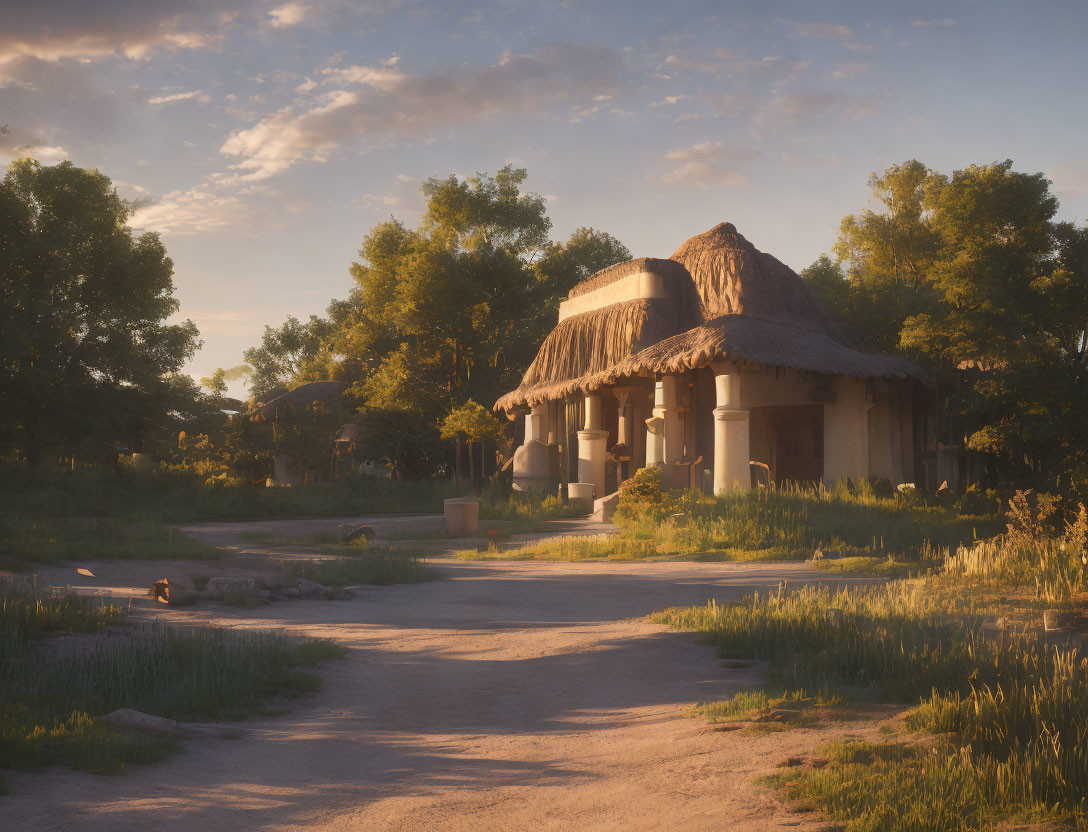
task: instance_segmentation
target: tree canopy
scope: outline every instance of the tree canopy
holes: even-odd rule
[[[280,329],[267,328],[262,344],[244,354],[254,369],[250,387],[258,398],[278,386],[328,377],[352,382],[351,396],[376,447],[392,449],[390,462],[400,469],[431,465],[442,422],[450,413],[476,402],[491,402],[517,384],[554,320],[559,301],[577,281],[602,268],[629,258],[631,253],[612,235],[580,227],[566,243],[549,242],[545,199],[523,189],[527,171],[506,166],[493,176],[429,178],[421,187],[428,204],[417,229],[393,218],[374,226],[361,242],[360,259],[349,267],[355,286],[347,299],[331,303],[327,318],[312,317],[306,325],[290,317]]]
[[[137,443],[154,427],[191,407],[199,397],[195,382],[178,372],[198,346],[196,327],[191,322],[165,323],[180,307],[174,295],[173,266],[157,234],[134,235],[126,224],[130,211],[105,175],[64,162],[50,167],[24,158],[11,164],[0,184],[0,390],[0,438],[19,449],[35,465],[48,452],[72,453],[93,446],[95,456],[110,458],[114,442]]]
[[[1003,479],[1031,474],[1052,478],[1080,467],[1088,474],[1088,438],[1082,429],[1088,408],[1088,358],[1084,347],[1088,328],[1088,228],[1055,221],[1058,203],[1044,174],[1015,172],[1011,161],[969,166],[946,177],[913,159],[869,180],[882,209],[845,217],[833,250],[836,260],[823,256],[801,274],[824,304],[857,334],[867,349],[904,352],[934,372],[953,417],[954,441],[1002,470]]]

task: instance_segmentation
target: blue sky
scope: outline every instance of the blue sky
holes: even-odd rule
[[[913,157],[942,172],[1011,157],[1019,170],[1046,172],[1062,201],[1062,217],[1082,222],[1088,212],[1088,96],[1084,87],[1088,8],[1083,2],[759,2],[497,2],[162,0],[45,0],[6,15],[0,45],[0,163],[25,153],[101,169],[139,206],[132,224],[161,233],[174,262],[182,315],[197,322],[205,345],[188,368],[197,376],[240,362],[243,349],[258,342],[264,325],[319,312],[351,288],[347,269],[369,227],[393,214],[414,225],[422,208],[418,184],[428,176],[493,171],[508,162],[529,168],[529,188],[547,196],[555,240],[586,224],[619,236],[636,255],[668,256],[682,240],[729,219],[755,244],[799,270],[831,247],[841,217],[867,206],[869,173]]]

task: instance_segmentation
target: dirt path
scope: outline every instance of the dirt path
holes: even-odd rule
[[[253,830],[413,830],[417,829],[708,830],[821,829],[827,824],[811,814],[797,813],[751,781],[788,755],[808,751],[835,733],[870,734],[872,723],[753,736],[707,731],[703,721],[682,717],[684,707],[698,701],[721,699],[758,682],[759,668],[728,669],[692,637],[649,624],[643,615],[669,605],[735,598],[743,588],[828,577],[802,566],[671,563],[438,562],[441,582],[364,590],[353,601],[283,601],[251,612],[208,607],[165,613],[174,620],[207,621],[229,626],[281,628],[292,633],[334,638],[351,648],[348,659],[327,666],[321,693],[296,703],[287,716],[247,722],[242,739],[195,739],[170,760],[113,778],[59,770],[12,776],[12,794],[0,799],[4,830]]]

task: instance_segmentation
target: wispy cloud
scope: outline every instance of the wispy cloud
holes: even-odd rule
[[[850,27],[843,24],[824,22],[803,22],[784,20],[777,23],[786,30],[788,36],[807,38],[846,40],[854,38],[854,30]]]
[[[7,160],[25,157],[33,158],[47,164],[57,163],[68,158],[68,152],[61,146],[49,143],[41,136],[25,129],[6,125],[0,125],[0,159]]]
[[[166,105],[185,101],[194,100],[200,103],[208,103],[210,100],[210,96],[200,90],[191,91],[171,94],[149,98],[147,102],[151,107],[157,108]]]
[[[745,148],[728,148],[721,142],[704,142],[687,147],[670,150],[664,156],[664,161],[674,167],[660,177],[660,182],[669,185],[687,185],[702,189],[718,186],[743,186],[749,181],[739,166],[760,157],[759,151]]]
[[[325,92],[310,107],[288,106],[266,117],[252,127],[232,133],[221,147],[222,154],[239,159],[233,166],[243,180],[261,180],[281,173],[301,161],[324,161],[347,143],[361,144],[377,136],[416,137],[442,127],[516,115],[541,114],[562,103],[572,107],[575,116],[585,108],[578,103],[619,86],[618,62],[610,49],[575,46],[551,46],[523,54],[505,53],[497,63],[484,67],[467,67],[425,74],[410,74],[399,69],[395,61],[378,66],[353,66],[328,70],[322,86],[342,86]]]
[[[236,194],[219,193],[209,186],[199,186],[188,190],[167,193],[161,199],[147,203],[137,209],[130,218],[128,224],[135,228],[171,233],[187,234],[223,230],[241,225],[249,218],[251,208]]]
[[[851,96],[838,91],[810,90],[785,93],[773,97],[763,105],[756,117],[757,125],[764,128],[786,126],[808,121],[834,119],[847,121],[860,119],[873,114],[884,106],[886,98],[882,95]]]
[[[915,27],[922,28],[932,27],[945,28],[955,26],[958,21],[954,18],[943,18],[941,19],[916,19],[911,21],[911,25]]]
[[[48,60],[67,58],[90,58],[121,53],[131,58],[143,58],[156,48],[173,50],[201,48],[215,43],[220,37],[219,30],[231,22],[236,0],[173,0],[170,4],[143,0],[51,0],[47,3],[22,3],[17,13],[7,14],[0,32],[0,63],[19,57],[32,57]]]
[[[278,28],[288,28],[296,26],[304,22],[314,11],[314,5],[304,2],[289,2],[268,11],[269,25]]]
[[[873,66],[872,63],[859,61],[847,61],[836,64],[829,74],[829,78],[837,80],[846,79],[860,75],[867,71]]]

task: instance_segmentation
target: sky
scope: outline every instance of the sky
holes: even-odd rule
[[[729,220],[753,243],[800,271],[832,246],[842,217],[870,206],[869,175],[913,157],[942,172],[1012,158],[1017,170],[1046,173],[1061,201],[1061,218],[1083,223],[1088,210],[1088,91],[1085,80],[1088,5],[1083,2],[965,2],[630,2],[339,0],[0,0],[8,8],[0,34],[0,164],[22,155],[100,169],[134,207],[132,227],[160,233],[175,264],[179,316],[196,322],[204,345],[186,369],[198,377],[241,362],[243,350],[258,343],[265,325],[318,313],[352,287],[348,269],[370,227],[392,216],[416,226],[423,204],[418,187],[427,177],[494,172],[508,162],[528,170],[527,188],[546,196],[555,241],[586,225],[614,234],[637,256],[668,257],[684,239]]]

